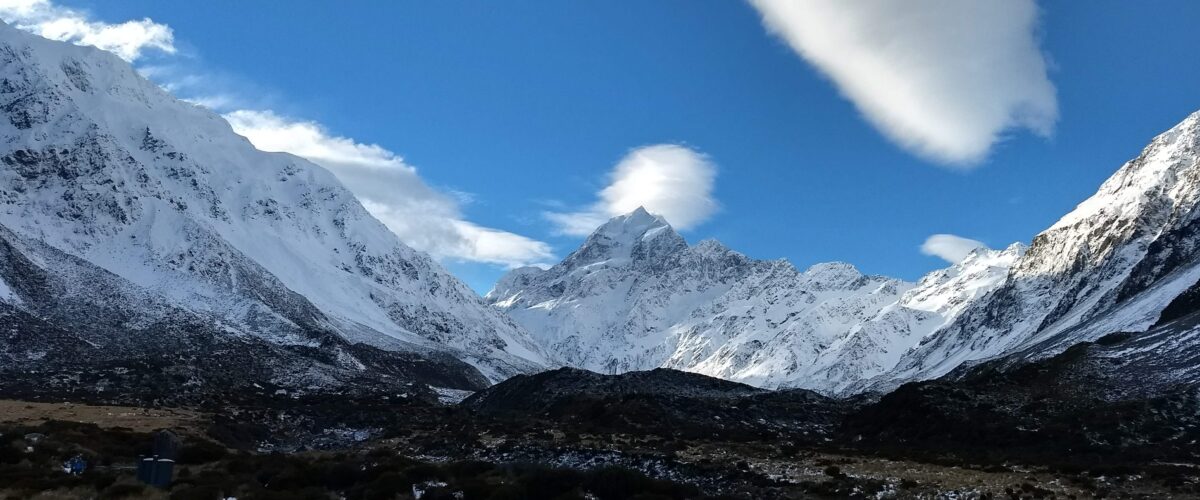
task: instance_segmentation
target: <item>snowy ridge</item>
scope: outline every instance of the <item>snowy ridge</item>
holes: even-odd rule
[[[1018,245],[1003,251],[979,250],[954,267],[933,273],[916,284],[884,277],[864,275],[848,263],[825,263],[800,271],[786,261],[755,261],[710,239],[690,247],[663,219],[640,209],[605,223],[561,263],[547,270],[528,268],[514,270],[501,279],[485,299],[506,311],[567,365],[613,374],[662,367],[686,370],[763,387],[801,387],[834,394],[853,383],[891,368],[905,350],[952,318],[970,301],[995,287],[1024,248]]]
[[[472,364],[492,381],[546,367],[551,362],[523,330],[480,300],[471,290],[422,253],[409,249],[369,213],[328,171],[292,155],[260,152],[211,111],[177,100],[136,73],[127,63],[104,51],[39,38],[7,26],[0,28],[0,224],[20,240],[36,241],[107,271],[156,301],[213,320],[232,335],[252,336],[283,344],[316,345],[325,333],[391,350],[448,353]],[[3,285],[0,300],[19,305],[42,297],[23,297]],[[137,304],[112,304],[124,309]]]
[[[1003,284],[988,296],[969,305],[955,320],[905,355],[894,370],[868,384],[871,389],[887,390],[907,380],[936,378],[960,365],[1023,350],[1026,357],[1046,357],[1077,343],[1121,331],[1144,331],[1156,322],[1162,309],[1200,279],[1200,225],[1197,221],[1200,198],[1200,113],[1195,113],[1158,137],[1136,158],[1125,164],[1099,188],[1098,192],[1034,239],[1027,253],[1016,262]]]

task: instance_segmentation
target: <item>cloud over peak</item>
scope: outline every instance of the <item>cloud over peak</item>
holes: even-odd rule
[[[716,167],[707,156],[683,146],[670,144],[661,144],[636,148],[629,153],[609,172],[609,184],[599,192],[594,203],[580,210],[569,212],[549,212],[544,215],[564,234],[581,236],[589,234],[611,217],[631,212],[639,207],[643,207],[650,212],[662,216],[677,229],[689,229],[705,221],[715,213],[719,206],[712,193],[717,171]]]
[[[985,244],[979,241],[950,234],[936,234],[927,238],[920,248],[923,254],[941,258],[951,264],[957,264],[967,257],[973,251],[980,248],[986,248]]]
[[[833,81],[841,93],[857,107],[864,117],[892,141],[925,158],[952,165],[969,166],[984,159],[993,145],[1010,129],[1025,128],[1045,137],[1051,134],[1058,115],[1055,88],[1047,77],[1046,64],[1037,42],[1038,9],[1033,0],[917,0],[903,1],[881,0],[749,0],[760,12],[768,30],[788,43],[791,48]]]

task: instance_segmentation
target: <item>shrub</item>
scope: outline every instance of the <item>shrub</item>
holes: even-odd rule
[[[193,439],[184,443],[178,453],[177,462],[181,464],[195,465],[218,461],[228,456],[229,454],[228,450],[223,446],[208,440],[202,439]]]
[[[145,493],[146,488],[143,484],[129,483],[116,483],[101,491],[99,498],[104,499],[111,499],[115,500],[130,497],[137,497]]]
[[[188,485],[173,491],[170,496],[170,500],[220,500],[225,498],[223,490],[217,486],[211,485]]]
[[[360,479],[361,475],[361,464],[356,461],[343,461],[333,465],[326,469],[323,475],[325,486],[332,490],[343,490],[355,485]]]

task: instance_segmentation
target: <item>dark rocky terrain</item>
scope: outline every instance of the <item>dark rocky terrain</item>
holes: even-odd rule
[[[565,368],[533,375],[515,377],[478,393],[460,405],[473,414],[488,418],[517,421],[535,419],[548,425],[577,432],[641,434],[673,439],[718,438],[736,440],[766,440],[784,438],[810,441],[829,434],[853,403],[825,397],[807,390],[771,391],[691,373],[662,369],[613,375],[603,375],[576,369]]]
[[[403,383],[383,388],[364,383],[358,391],[299,393],[271,386],[221,385],[219,369],[202,374],[204,391],[159,392],[178,364],[135,359],[113,364],[121,370],[52,375],[45,384],[26,373],[0,382],[0,398],[143,406],[159,410],[68,405],[70,413],[42,411],[44,403],[10,402],[1,410],[0,434],[0,493],[21,499],[39,489],[61,490],[64,498],[221,498],[388,498],[412,496],[413,487],[429,489],[430,498],[461,493],[463,498],[631,498],[636,493],[655,493],[643,498],[1184,498],[1200,495],[1200,420],[1196,378],[1198,317],[1189,292],[1171,304],[1159,324],[1144,333],[1115,333],[1044,359],[1019,354],[963,368],[941,379],[907,384],[886,395],[836,400],[805,390],[771,391],[691,373],[662,369],[609,376],[568,368],[515,377],[454,403],[423,384]],[[158,427],[183,434],[194,456],[170,488],[162,491],[137,486],[127,464]],[[75,479],[61,474],[55,464],[83,451],[98,468]],[[113,416],[149,412],[195,416],[182,423],[155,421],[124,424]],[[55,446],[24,453],[30,432],[49,435]],[[237,356],[206,358],[199,363],[237,363]],[[28,329],[47,341],[68,333]],[[187,385],[184,377],[165,385],[174,391]]]
[[[692,374],[663,370],[612,376],[567,369],[517,378],[480,392],[457,405],[441,404],[424,391],[390,399],[275,395],[241,399],[231,397],[184,409],[164,410],[0,401],[0,497],[22,498],[42,490],[58,491],[61,498],[411,498],[415,487],[433,498],[1180,498],[1200,495],[1196,448],[1195,401],[1169,389],[1150,399],[1104,398],[1082,378],[1062,376],[1136,339],[1121,334],[1009,372],[981,365],[958,382],[938,381],[910,384],[880,399],[835,400],[800,391],[772,392]],[[150,429],[168,428],[184,437],[180,473],[165,491],[141,486],[132,480],[131,461],[151,442]],[[96,467],[78,477],[65,476],[56,464],[80,452]],[[28,453],[31,432],[47,436]],[[1076,389],[1063,399],[1053,395],[1068,385]]]
[[[1058,462],[1076,467],[1092,467],[1102,464],[1142,464],[1156,462],[1195,463],[1200,455],[1200,393],[1200,314],[1195,313],[1194,291],[1188,291],[1171,303],[1156,326],[1143,333],[1112,333],[1093,342],[1080,343],[1055,356],[1029,362],[1025,352],[959,370],[942,379],[907,384],[848,416],[841,433],[852,437],[856,447],[932,457],[953,456],[959,459],[995,462],[1011,460]]]

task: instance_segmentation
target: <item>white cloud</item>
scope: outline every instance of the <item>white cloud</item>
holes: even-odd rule
[[[551,248],[545,243],[512,233],[479,226],[463,219],[460,209],[464,194],[439,191],[429,186],[417,175],[417,171],[392,152],[378,145],[360,143],[348,138],[332,135],[317,123],[287,119],[268,111],[237,110],[224,115],[236,132],[246,137],[260,150],[293,153],[331,170],[359,199],[364,207],[409,245],[437,257],[491,263],[510,267],[545,263],[554,259]]]
[[[923,254],[941,258],[952,264],[958,264],[973,251],[980,248],[986,248],[985,244],[979,241],[950,234],[936,234],[929,237],[920,247]]]
[[[611,173],[609,185],[599,192],[597,201],[585,209],[573,212],[547,212],[546,217],[557,226],[560,232],[571,235],[587,235],[611,217],[631,212],[640,206],[655,214],[661,215],[677,229],[689,229],[707,220],[719,207],[712,193],[717,169],[707,156],[682,146],[667,144],[660,144],[635,149],[619,162]]]
[[[896,143],[926,158],[965,167],[981,161],[1006,130],[1023,127],[1045,137],[1051,133],[1058,116],[1055,90],[1046,73],[1046,64],[1037,42],[1038,9],[1033,0],[805,0],[749,0],[762,14],[767,29],[783,39],[800,55],[824,73],[873,125]]]
[[[123,22],[115,24],[92,20],[87,13],[55,5],[48,0],[0,0],[0,19],[20,29],[32,32],[47,38],[97,47],[112,52],[129,62],[139,58],[146,49],[155,49],[168,53],[175,53],[173,33],[170,27],[156,23],[148,18]]]
[[[351,165],[362,168],[386,169],[415,175],[415,169],[403,162],[402,158],[381,146],[358,143],[348,138],[329,135],[318,123],[285,119],[270,111],[239,110],[225,114],[226,118],[238,133],[247,137],[260,149],[271,151],[284,151],[304,157],[316,162],[343,165]]]

